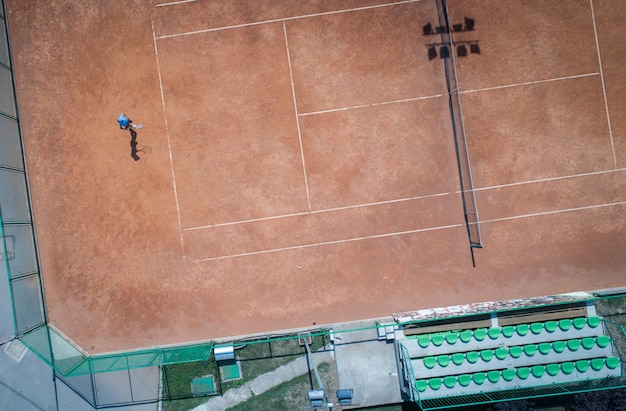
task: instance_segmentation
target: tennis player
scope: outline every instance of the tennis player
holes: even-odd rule
[[[126,115],[122,113],[119,117],[118,119],[118,123],[120,127],[120,129],[127,129],[131,128],[132,119],[131,121]]]

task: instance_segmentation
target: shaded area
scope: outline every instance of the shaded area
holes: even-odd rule
[[[137,146],[137,132],[133,129],[132,128],[128,131],[130,131],[131,138],[130,142],[131,150],[131,157],[136,161],[137,161],[141,158],[136,154],[138,153]]]

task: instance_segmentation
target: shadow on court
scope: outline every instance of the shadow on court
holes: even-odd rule
[[[130,129],[131,141],[130,139],[131,153],[131,157],[136,161],[140,160],[140,158],[137,153],[138,152],[137,147],[137,134],[136,130]]]

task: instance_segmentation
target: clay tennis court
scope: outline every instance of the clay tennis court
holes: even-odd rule
[[[623,40],[626,36],[626,11],[619,0],[524,1],[520,0],[449,0],[451,22],[476,24],[455,39],[480,46],[455,61],[483,249],[474,249],[474,269],[465,225],[443,58],[429,58],[429,45],[441,40],[424,34],[423,26],[438,23],[435,1],[383,1],[207,0],[7,1],[7,6],[20,113],[49,321],[91,354],[378,317],[405,310],[623,286],[626,263],[626,120]],[[138,130],[138,147],[151,146],[152,154],[130,158],[129,132],[118,128],[115,120],[123,112],[145,128]]]

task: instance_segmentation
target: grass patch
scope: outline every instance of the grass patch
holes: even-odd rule
[[[192,398],[191,385],[194,378],[206,375],[213,375],[216,387],[217,389],[219,382],[218,383],[219,375],[216,363],[212,361],[165,365],[163,368],[164,398],[187,398],[186,400],[176,401],[164,401],[163,406],[164,411],[181,411],[188,410],[206,401],[207,397]]]
[[[207,401],[209,397],[201,397],[197,398],[190,398],[178,400],[163,401],[163,411],[188,411],[198,406]]]
[[[236,357],[240,361],[243,379],[221,384],[223,391],[241,386],[245,383],[259,376],[274,370],[306,354],[305,348],[299,344],[297,339],[284,339],[267,342],[254,342],[243,345],[236,345]],[[312,338],[311,350],[314,351],[323,347],[325,342],[325,337],[320,336]]]
[[[272,371],[306,354],[305,347],[300,345],[297,338],[277,338],[270,341],[255,341],[235,344],[236,359],[240,362],[242,375],[242,379],[222,383],[218,366],[214,358],[204,362],[196,362],[163,366],[164,398],[173,399],[164,402],[163,411],[181,411],[190,409],[208,400],[209,396],[194,398],[191,389],[191,383],[194,378],[206,375],[213,375],[216,388],[221,394],[227,390],[237,388],[261,375]],[[312,351],[319,350],[329,343],[328,336],[312,337],[310,346]]]
[[[260,395],[253,397],[246,401],[227,409],[233,411],[264,411],[287,410],[298,410],[303,408],[309,406],[308,396],[308,392],[311,388],[311,377],[315,382],[315,376],[303,375],[283,383],[271,389]],[[318,364],[318,370],[326,387],[328,396],[330,390],[336,385],[333,380],[334,365],[326,362]],[[332,393],[334,396],[334,388]]]

